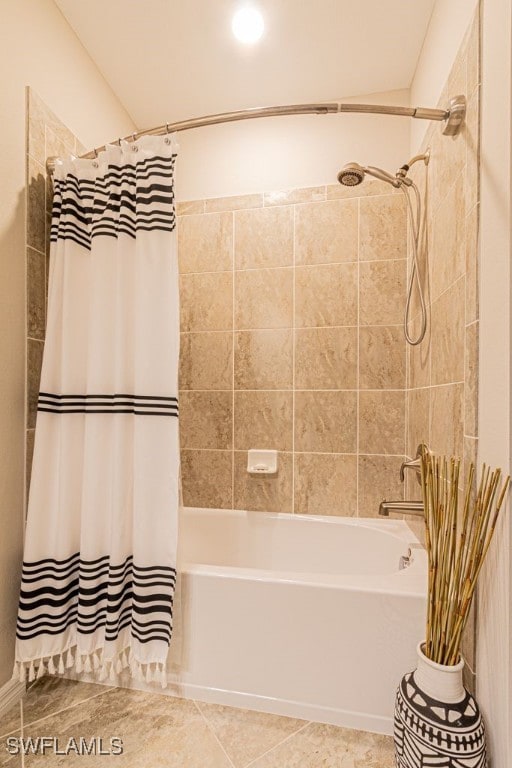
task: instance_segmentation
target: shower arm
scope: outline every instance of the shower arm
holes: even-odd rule
[[[451,98],[446,109],[437,109],[417,107],[407,107],[370,104],[358,104],[334,102],[328,103],[316,103],[247,109],[243,110],[212,115],[166,124],[149,129],[135,132],[125,137],[117,139],[113,143],[124,141],[134,141],[143,135],[162,135],[202,127],[256,118],[306,114],[361,113],[391,115],[444,122],[443,134],[453,136],[458,133],[464,121],[466,109],[466,100],[463,95]],[[81,159],[93,159],[107,147],[104,145],[80,156]],[[47,161],[47,171],[52,174],[60,158],[50,157]]]

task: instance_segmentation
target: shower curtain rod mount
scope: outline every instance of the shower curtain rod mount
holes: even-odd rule
[[[219,124],[263,117],[275,117],[287,115],[344,113],[362,113],[400,116],[444,122],[443,135],[456,136],[464,121],[466,110],[466,98],[460,95],[450,99],[446,109],[368,104],[342,103],[343,102],[313,103],[248,109],[200,117],[163,125],[133,133],[123,138],[116,139],[114,143],[124,141],[133,141],[144,135],[159,135]],[[105,145],[80,156],[83,159],[94,159],[98,153],[106,148]],[[47,161],[47,170],[51,175],[59,158],[51,157]]]

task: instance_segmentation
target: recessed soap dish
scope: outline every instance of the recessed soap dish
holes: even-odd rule
[[[251,474],[265,474],[272,475],[277,473],[277,450],[250,449],[248,452],[247,472]]]

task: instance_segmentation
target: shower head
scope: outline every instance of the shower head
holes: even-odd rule
[[[345,165],[341,171],[339,172],[337,177],[340,184],[351,187],[361,184],[365,176],[365,169],[357,163],[350,163]]]

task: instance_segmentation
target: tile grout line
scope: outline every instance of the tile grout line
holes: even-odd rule
[[[277,744],[276,744],[264,752],[256,758],[243,766],[243,768],[250,768],[250,766],[253,766],[264,757],[292,739],[314,722],[315,721],[307,721],[299,728],[297,730],[290,734]]]
[[[216,742],[217,742],[232,768],[236,768],[235,764],[234,764],[219,738],[216,733],[212,725],[209,720],[203,712],[197,700],[192,700],[196,708],[204,722],[208,730],[211,734]]]

